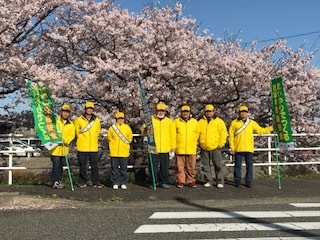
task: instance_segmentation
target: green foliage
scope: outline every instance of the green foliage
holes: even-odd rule
[[[55,199],[59,198],[58,194],[53,194],[52,193],[51,198]]]
[[[109,200],[114,203],[118,203],[123,201],[123,198],[115,196],[116,195],[112,195],[112,198]]]

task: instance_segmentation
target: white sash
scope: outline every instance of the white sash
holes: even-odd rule
[[[95,120],[92,121],[87,124],[88,125],[84,127],[80,132],[81,133],[88,131],[93,125],[95,121]]]
[[[113,124],[112,127],[113,129],[122,141],[127,144],[130,144],[130,142],[121,132],[117,127],[116,124]]]
[[[236,136],[242,132],[248,125],[250,121],[250,120],[251,119],[247,118],[245,123],[236,131],[235,130],[234,136]]]

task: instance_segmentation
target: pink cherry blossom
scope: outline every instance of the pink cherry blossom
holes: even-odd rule
[[[270,123],[272,114],[270,96],[270,82],[272,78],[281,76],[284,80],[284,84],[294,132],[308,131],[315,132],[320,130],[319,123],[314,121],[319,115],[320,72],[317,67],[308,65],[313,55],[300,50],[292,51],[283,40],[275,42],[261,49],[256,48],[254,41],[249,48],[243,48],[238,41],[224,41],[213,38],[207,30],[200,33],[194,20],[183,15],[181,4],[160,9],[147,7],[139,14],[131,13],[109,1],[97,2],[93,1],[53,0],[32,0],[28,1],[8,1],[0,6],[0,94],[4,95],[18,90],[24,92],[24,78],[29,77],[49,86],[58,104],[67,100],[73,105],[73,109],[80,109],[74,114],[81,114],[83,101],[90,100],[96,103],[96,110],[105,127],[109,126],[116,111],[121,110],[125,112],[129,123],[139,129],[142,123],[141,101],[137,81],[140,74],[147,94],[147,100],[152,108],[158,101],[164,101],[168,106],[168,113],[172,118],[179,115],[181,105],[190,104],[194,117],[202,116],[205,103],[214,103],[218,114],[228,123],[236,116],[238,106],[244,103],[249,105],[252,117],[256,118],[260,123]]]

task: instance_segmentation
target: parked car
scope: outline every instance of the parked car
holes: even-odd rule
[[[10,147],[12,147],[11,151],[16,151],[16,152],[12,154],[15,156],[28,156],[29,153],[31,157],[32,156],[40,156],[40,153],[41,149],[29,146],[23,142],[18,140],[11,140],[7,139],[9,140],[0,140],[0,151],[10,151]],[[9,155],[9,153],[2,153],[2,155]]]
[[[44,150],[45,148],[46,147],[42,144],[40,139],[36,138],[20,138],[20,140],[29,146],[33,147],[34,148],[40,148],[38,149]]]

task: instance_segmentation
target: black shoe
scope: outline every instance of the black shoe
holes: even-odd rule
[[[242,188],[242,185],[240,183],[236,183],[235,186],[235,187],[240,188]]]
[[[251,184],[248,183],[247,182],[246,187],[251,188],[252,188],[252,184],[250,183]]]

